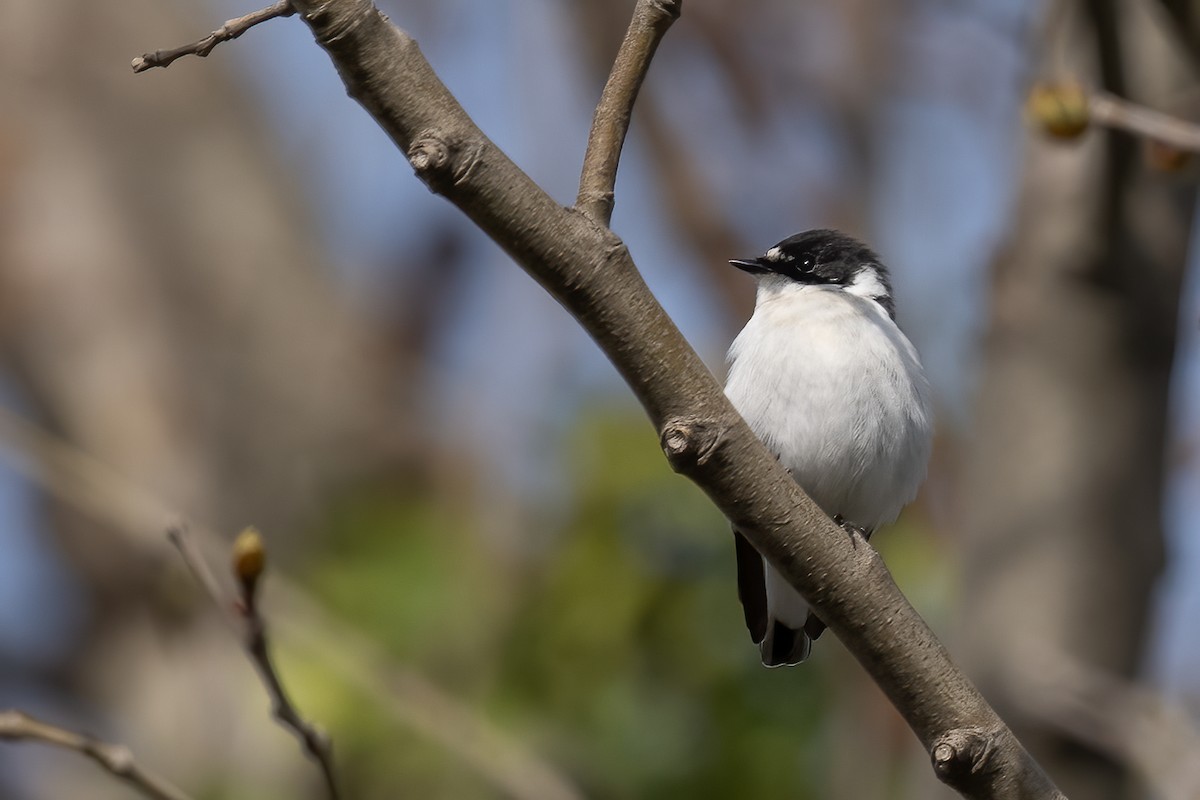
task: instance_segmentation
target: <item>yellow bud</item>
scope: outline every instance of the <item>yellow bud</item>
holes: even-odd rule
[[[1072,82],[1054,84],[1036,84],[1031,88],[1026,105],[1026,114],[1030,121],[1044,131],[1057,138],[1070,139],[1078,137],[1086,130],[1089,124],[1088,94],[1080,84]]]
[[[232,548],[232,565],[235,576],[245,584],[252,585],[262,573],[266,564],[266,549],[262,537],[257,529],[253,527],[247,527],[236,538]]]

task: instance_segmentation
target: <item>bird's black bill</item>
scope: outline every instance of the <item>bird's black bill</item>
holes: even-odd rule
[[[763,274],[772,271],[768,266],[764,265],[760,259],[734,259],[729,261],[730,264],[742,270],[752,274]]]

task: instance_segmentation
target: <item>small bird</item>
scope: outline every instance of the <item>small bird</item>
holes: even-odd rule
[[[834,230],[812,230],[784,239],[757,258],[729,261],[758,279],[754,314],[730,347],[726,395],[759,438],[774,452],[796,481],[826,514],[869,537],[876,528],[892,521],[915,496],[927,470],[932,438],[932,411],[929,385],[914,347],[897,326],[888,271],[877,255],[856,239]],[[738,591],[751,637],[759,647],[764,666],[798,665],[810,655],[812,642],[825,628],[803,599],[735,528]]]

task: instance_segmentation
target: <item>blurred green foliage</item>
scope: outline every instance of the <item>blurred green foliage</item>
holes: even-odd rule
[[[563,449],[568,509],[551,520],[529,515],[542,546],[515,554],[511,545],[486,539],[477,509],[454,490],[377,485],[357,491],[332,512],[322,532],[326,546],[308,568],[307,582],[333,609],[371,635],[400,660],[413,665],[567,773],[590,798],[814,798],[831,796],[829,721],[838,713],[847,659],[821,656],[794,670],[764,670],[746,633],[735,591],[732,543],[727,524],[697,488],[671,472],[644,417],[609,412],[586,414]],[[336,732],[339,758],[352,797],[491,798],[501,794],[442,750],[389,723],[369,697],[354,697],[328,685],[315,716]],[[916,556],[895,555],[909,570],[919,572],[926,554],[918,544]],[[840,647],[828,635],[820,649]]]

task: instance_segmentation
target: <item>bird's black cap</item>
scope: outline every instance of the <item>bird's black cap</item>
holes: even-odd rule
[[[857,239],[835,230],[815,229],[791,236],[769,249],[761,256],[751,259],[732,259],[730,264],[752,274],[776,274],[804,284],[816,285],[847,286],[865,269],[871,270],[885,293],[875,298],[891,315],[892,311],[891,288],[887,270],[874,252]]]

